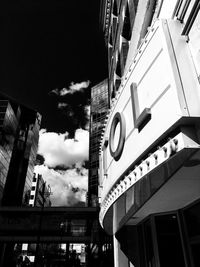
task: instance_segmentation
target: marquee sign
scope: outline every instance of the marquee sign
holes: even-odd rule
[[[180,120],[194,116],[200,115],[200,108],[195,103],[199,102],[195,98],[199,97],[199,84],[191,57],[188,45],[181,35],[182,30],[180,24],[174,21],[161,20],[163,21],[156,21],[149,30],[132,61],[132,63],[124,76],[107,118],[107,122],[102,135],[100,155],[100,160],[101,164],[100,169],[102,184],[101,200],[103,201],[116,185],[118,181],[128,174],[134,164],[139,165],[142,158],[147,156],[150,151],[158,146],[160,140],[163,138],[171,137],[170,132],[180,124]],[[187,79],[188,76],[193,77],[193,79]],[[106,140],[108,140],[109,144],[107,147]]]

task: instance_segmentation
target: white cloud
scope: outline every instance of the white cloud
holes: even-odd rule
[[[69,93],[71,91],[69,89],[65,88],[64,88],[60,90],[59,93],[60,96],[63,96]]]
[[[87,89],[90,83],[90,81],[82,81],[84,82],[77,83],[71,82],[70,86],[68,87],[70,88],[65,88],[61,89],[59,93],[61,95],[59,96],[64,96],[68,94],[74,94],[72,93],[79,91],[83,91],[86,87]]]
[[[47,166],[43,165],[37,165],[35,168],[35,173],[37,173],[41,174],[44,180],[50,185],[52,193],[51,198],[52,206],[71,206],[81,201],[85,203],[86,197],[87,188],[88,174],[88,170],[82,167],[83,168],[76,168],[58,172],[52,169],[49,169]]]
[[[55,89],[50,92],[60,96],[64,96],[68,94],[73,94],[73,93],[78,91],[82,91],[90,85],[90,81],[88,80],[89,81],[85,81],[78,83],[71,82],[70,86],[68,87],[70,88],[64,88],[60,90],[59,89]]]
[[[77,83],[71,82],[71,84],[69,88],[70,88],[71,92],[79,91],[83,89],[88,88],[89,84],[90,86],[90,81],[88,80],[89,81],[84,81],[80,83]]]
[[[85,130],[81,129],[77,129],[75,133],[74,139],[68,139],[68,133],[62,134],[51,132],[47,132],[43,128],[40,132],[39,145],[38,150],[38,154],[41,154],[45,160],[44,164],[49,167],[54,168],[57,166],[71,167],[75,164],[79,163],[83,163],[84,161],[88,160],[89,148],[89,132]]]
[[[59,95],[59,89],[55,88],[57,89],[53,89],[52,91],[49,92],[57,95]]]

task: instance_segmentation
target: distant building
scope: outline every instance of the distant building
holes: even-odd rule
[[[110,109],[100,145],[100,174],[101,188],[100,222],[105,231],[114,237],[114,249],[115,267],[159,267],[178,266],[183,267],[190,266],[199,267],[200,229],[200,106],[200,0],[179,0],[175,1],[161,0],[102,0],[101,20],[108,51]]]
[[[89,206],[94,206],[98,205],[98,198],[99,176],[99,147],[102,131],[108,110],[108,83],[107,79],[91,88],[91,106],[90,123],[90,127],[89,162],[89,168],[88,191],[88,202]]]
[[[89,154],[89,166],[88,189],[88,206],[99,206],[99,186],[101,185],[101,181],[99,175],[99,147],[101,139],[102,132],[104,128],[107,117],[109,106],[108,80],[106,79],[91,88],[91,101],[90,124],[90,131]],[[95,245],[94,243],[93,245],[89,261],[88,266],[106,266],[113,267],[113,244],[112,237],[108,236],[105,232],[101,227],[98,221],[95,223],[93,223],[92,230],[92,234],[91,239],[99,235],[99,242]],[[89,229],[92,226],[88,225]]]
[[[51,202],[50,198],[51,194],[51,190],[49,185],[46,185],[46,182],[43,180],[42,175],[34,173],[33,179],[32,181],[32,185],[30,193],[29,206],[34,207],[49,207],[51,206]],[[31,244],[23,243],[22,245],[22,249],[23,259],[26,255],[29,258],[31,262],[34,262],[35,258],[34,253],[35,253],[37,244]],[[44,246],[43,244],[43,249],[48,246],[46,243]]]
[[[39,136],[39,130],[41,121],[41,117],[39,113],[25,106],[20,104],[4,95],[0,94],[0,167],[0,201],[1,205],[12,206],[28,205],[29,201],[35,161],[37,152],[37,148]]]
[[[51,189],[49,185],[48,186],[44,180],[43,181],[42,175],[34,173],[30,195],[29,205],[33,207],[50,207],[51,205],[50,197],[51,193]]]

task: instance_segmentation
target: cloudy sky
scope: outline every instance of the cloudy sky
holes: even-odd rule
[[[49,94],[57,97],[57,109],[62,111],[64,115],[69,121],[70,125],[64,133],[52,131],[43,128],[40,130],[40,134],[38,148],[38,154],[44,159],[43,163],[35,167],[35,172],[41,174],[46,182],[50,185],[53,194],[51,197],[52,205],[57,206],[70,206],[79,204],[86,201],[86,195],[88,187],[88,170],[86,169],[89,153],[89,117],[90,107],[89,103],[90,81],[83,81],[78,83],[71,82],[70,86],[60,89],[56,88],[49,92]]]
[[[36,166],[36,171],[42,174],[52,188],[53,194],[53,205],[71,205],[83,200],[87,189],[87,167],[89,138],[88,127],[88,121],[90,109],[89,102],[90,88],[107,77],[107,57],[103,34],[99,24],[100,0],[69,1],[61,0],[40,1],[36,0],[25,0],[11,1],[0,1],[0,32],[1,36],[0,49],[0,90],[23,104],[27,105],[40,112],[42,116],[42,123],[41,127],[38,153],[44,158],[44,164]]]
[[[78,129],[75,132],[74,138],[69,138],[69,134],[67,132],[62,134],[51,132],[41,129],[40,134],[38,154],[44,157],[44,163],[35,167],[35,172],[41,174],[48,184],[51,186],[52,194],[51,198],[53,205],[60,206],[70,206],[78,203],[79,202],[84,202],[86,196],[88,179],[88,171],[85,167],[85,163],[88,159],[89,135],[88,130]]]

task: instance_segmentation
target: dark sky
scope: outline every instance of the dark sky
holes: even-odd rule
[[[92,86],[101,81],[107,77],[107,64],[106,51],[103,34],[99,24],[100,0],[19,0],[1,0],[0,7],[0,91],[37,110],[42,114],[42,127],[46,127],[48,131],[55,131],[64,132],[70,128],[70,121],[65,114],[57,109],[57,96],[48,93],[55,88],[61,89],[69,86],[72,81],[76,83],[84,81],[90,80]]]

